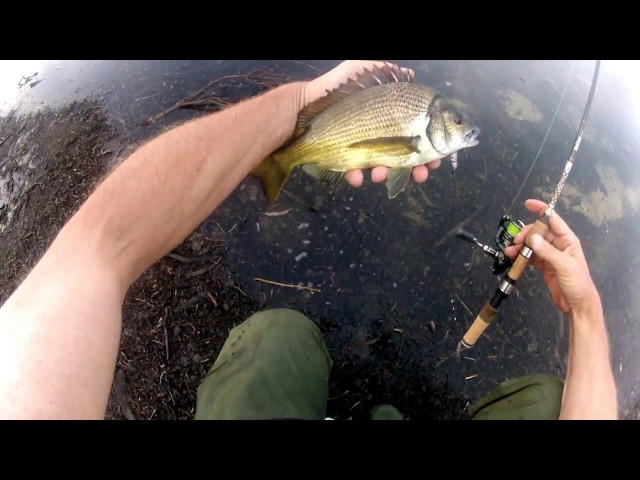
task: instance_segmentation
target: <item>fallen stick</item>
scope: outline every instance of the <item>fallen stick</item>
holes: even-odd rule
[[[257,277],[255,280],[261,282],[282,287],[295,288],[301,290],[305,290],[313,292],[320,292],[321,290],[316,288],[300,285],[296,285],[278,282],[265,279]]]

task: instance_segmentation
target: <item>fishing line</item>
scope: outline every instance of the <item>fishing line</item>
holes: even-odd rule
[[[573,148],[563,170],[560,180],[555,189],[548,207],[547,211],[552,212],[554,209],[559,196],[562,191],[574,162],[575,156],[580,146],[591,107],[595,93],[601,62],[601,60],[597,60],[593,76],[592,84],[577,136],[576,137]]]
[[[534,159],[526,176],[507,211],[507,214],[509,214],[526,183],[543,149],[560,109],[566,95],[567,90],[571,80],[575,66],[575,59],[572,63],[569,75],[567,79],[558,105],[539,149]]]
[[[458,62],[456,79],[454,84],[453,87],[454,88],[453,95],[454,98],[457,98],[459,81],[460,81],[462,71],[464,66],[464,62],[463,60],[459,60]]]
[[[457,349],[458,354],[465,348],[472,348],[485,330],[494,320],[502,303],[515,289],[516,283],[523,274],[533,254],[530,241],[534,234],[538,234],[544,238],[549,229],[549,219],[553,215],[556,203],[562,191],[571,170],[583,137],[584,131],[595,94],[600,68],[601,60],[597,60],[594,70],[589,94],[572,150],[562,172],[561,177],[554,190],[551,200],[543,214],[539,214],[538,218],[527,234],[519,253],[513,262],[501,262],[501,253],[504,258],[504,250],[506,246],[512,245],[515,237],[524,227],[523,223],[513,219],[507,215],[502,217],[496,240],[498,250],[483,244],[472,234],[463,230],[459,231],[457,237],[477,245],[488,255],[494,258],[494,273],[501,274],[505,267],[509,269],[501,279],[491,299],[485,303],[480,312],[459,343]]]

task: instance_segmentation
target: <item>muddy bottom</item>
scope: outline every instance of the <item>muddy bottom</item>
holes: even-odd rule
[[[221,253],[224,243],[214,235],[203,236],[195,232],[170,255],[148,270],[129,290],[123,310],[123,331],[114,384],[106,418],[153,418],[192,419],[198,382],[214,360],[232,326],[252,310],[251,304],[241,290],[226,280]],[[102,115],[99,102],[87,100],[54,110],[46,108],[25,117],[13,112],[0,121],[0,257],[4,261],[0,273],[0,305],[5,301],[40,258],[59,230],[80,206],[92,190],[129,150],[116,137],[116,132]]]
[[[392,203],[380,184],[326,191],[300,173],[294,174],[277,206],[268,210],[256,179],[247,179],[189,238],[145,273],[129,290],[124,304],[122,337],[106,419],[193,419],[198,384],[213,363],[231,328],[263,308],[289,307],[303,312],[320,327],[333,361],[327,414],[338,419],[365,419],[377,403],[392,403],[413,419],[463,419],[465,406],[508,378],[531,373],[565,375],[569,326],[550,301],[541,278],[529,269],[518,290],[477,347],[458,359],[454,354],[458,342],[496,286],[489,260],[472,246],[451,238],[456,227],[465,227],[487,242],[525,175],[547,127],[551,109],[542,102],[534,102],[546,118],[536,123],[535,111],[518,96],[493,90],[496,81],[484,65],[466,67],[464,78],[474,74],[473,89],[445,71],[441,78],[420,71],[418,62],[414,67],[426,82],[446,87],[453,84],[487,127],[480,147],[463,155],[455,177],[450,177],[446,163],[424,186],[413,185]],[[156,73],[160,86],[148,85],[147,71],[133,75],[129,87],[110,86],[109,109],[101,99],[87,99],[56,108],[40,108],[26,116],[14,112],[0,118],[0,302],[4,303],[64,225],[103,177],[139,143],[175,123],[204,114],[192,108],[167,111],[179,100],[232,71],[200,64],[185,66],[191,80],[164,86],[165,73]],[[633,282],[623,284],[619,272],[629,279],[638,260],[627,230],[638,222],[635,169],[623,162],[629,153],[605,151],[614,132],[600,125],[596,108],[590,126],[601,145],[587,141],[562,201],[563,212],[583,241],[597,286],[601,289],[612,340],[612,356],[623,418],[638,418],[638,355],[633,340],[638,332],[637,305]],[[522,196],[548,197],[547,189],[553,185],[574,134],[576,121],[564,122],[560,122],[547,143],[554,153],[543,155]],[[249,85],[214,86],[217,94],[232,92],[235,101],[266,87],[263,81]],[[258,282],[255,277],[313,288],[314,292]],[[517,75],[504,86],[515,92],[529,85]],[[161,114],[155,124],[144,125],[143,120]],[[475,96],[475,90],[491,93],[485,100]],[[138,75],[144,78],[144,88],[137,87]],[[516,206],[523,220],[531,220]],[[124,115],[132,109],[135,119]]]
[[[198,384],[213,363],[230,330],[253,313],[268,306],[266,297],[250,298],[235,281],[224,263],[228,247],[223,228],[210,227],[217,222],[214,216],[169,255],[152,267],[131,287],[124,304],[121,344],[106,419],[190,419],[194,416]],[[87,100],[56,109],[45,108],[24,117],[13,112],[0,120],[0,255],[4,267],[0,272],[0,304],[5,301],[43,254],[57,233],[102,179],[132,148],[103,115],[98,101]],[[358,333],[364,340],[344,341],[341,322],[334,318],[321,318],[308,311],[307,315],[320,325],[335,363],[332,374],[328,413],[337,418],[367,418],[371,408],[379,402],[393,402],[414,418],[459,418],[464,408],[464,399],[447,397],[444,386],[427,381],[423,366],[399,361],[409,351],[419,349],[414,342],[405,339],[384,320],[368,324]]]

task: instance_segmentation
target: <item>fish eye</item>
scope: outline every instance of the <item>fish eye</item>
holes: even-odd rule
[[[464,123],[464,119],[461,115],[457,114],[456,114],[453,119],[456,125],[461,125]]]

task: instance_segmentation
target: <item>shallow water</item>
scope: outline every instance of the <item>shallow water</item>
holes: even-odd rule
[[[491,261],[476,248],[450,236],[459,225],[490,243],[501,215],[507,210],[530,168],[556,110],[571,67],[570,61],[407,61],[400,64],[415,69],[417,79],[466,104],[470,114],[482,129],[479,146],[459,152],[459,168],[452,177],[448,160],[422,185],[414,185],[394,200],[387,199],[385,186],[367,183],[358,190],[343,185],[331,192],[297,171],[273,211],[293,210],[280,216],[269,216],[258,181],[248,177],[205,223],[207,230],[225,230],[225,262],[248,296],[271,307],[286,306],[302,310],[320,324],[335,360],[340,364],[355,360],[386,363],[390,382],[419,375],[446,387],[446,395],[475,399],[507,378],[534,372],[565,374],[568,326],[551,301],[539,275],[528,270],[484,338],[460,360],[454,356],[455,347],[484,302],[494,293],[498,278],[491,274]],[[640,185],[638,162],[640,130],[629,92],[617,72],[604,61],[583,145],[557,209],[581,238],[596,284],[602,296],[612,345],[612,360],[623,415],[638,418],[639,353],[632,342],[640,336],[637,257],[634,240],[639,229]],[[176,111],[150,127],[140,123],[218,77],[268,66],[295,79],[311,78],[339,63],[311,61],[236,62],[222,61],[78,61],[45,64],[35,78],[41,82],[21,87],[16,104],[25,113],[44,105],[54,106],[90,96],[102,99],[103,110],[128,144],[153,136],[161,127],[194,115],[192,111]],[[589,90],[594,62],[579,61],[546,144],[511,213],[527,223],[534,219],[522,207],[522,200],[533,196],[548,201],[573,144]],[[318,288],[319,293],[280,288],[253,280],[257,277]],[[238,87],[227,95],[244,96],[253,93],[249,87]],[[372,341],[381,338],[387,342],[384,359]]]

